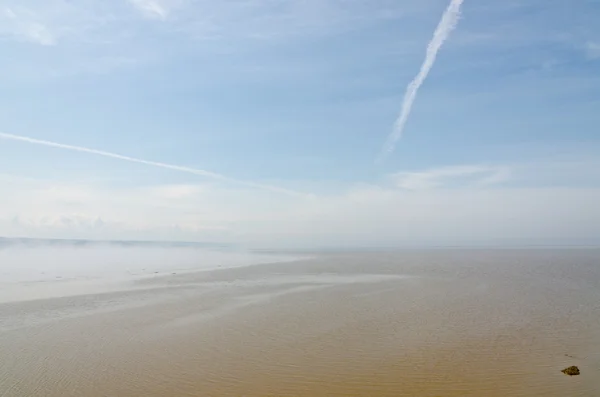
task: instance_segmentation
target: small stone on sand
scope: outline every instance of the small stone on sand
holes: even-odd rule
[[[576,366],[572,366],[560,371],[567,375],[572,376],[580,375],[580,371],[578,367]]]

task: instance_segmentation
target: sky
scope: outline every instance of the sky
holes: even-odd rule
[[[0,236],[12,237],[195,241],[225,242],[265,248],[384,247],[459,245],[600,245],[600,5],[599,0],[464,0],[455,26],[440,47],[426,79],[421,84],[398,141],[382,160],[380,154],[396,129],[407,87],[420,71],[429,43],[450,1],[434,0],[105,0],[0,0]]]

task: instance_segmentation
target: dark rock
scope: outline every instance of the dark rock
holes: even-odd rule
[[[560,371],[567,375],[572,376],[580,375],[580,371],[578,367],[576,366],[572,366]]]

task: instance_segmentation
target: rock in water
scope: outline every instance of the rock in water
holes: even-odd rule
[[[560,371],[567,375],[572,376],[580,375],[580,371],[578,367],[576,366],[572,366]]]

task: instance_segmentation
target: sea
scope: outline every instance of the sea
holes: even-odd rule
[[[218,246],[122,243],[52,243],[27,240],[0,243],[0,396],[95,396],[421,396],[425,397],[460,396],[600,396],[600,250],[591,248],[483,249],[411,249],[359,252],[266,253]],[[575,364],[580,370],[580,376],[567,376],[560,371]]]

